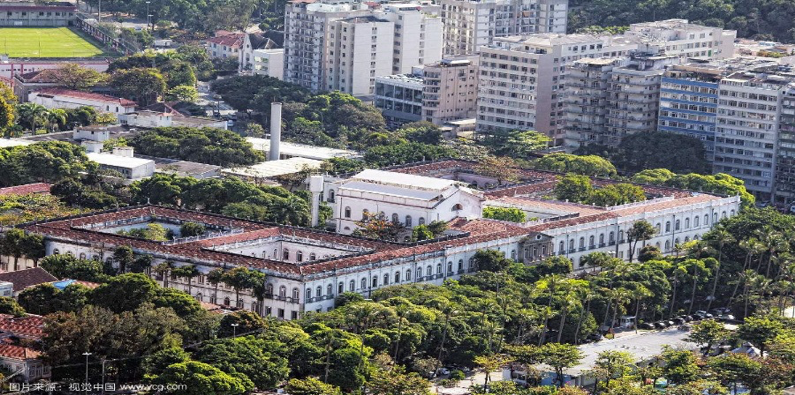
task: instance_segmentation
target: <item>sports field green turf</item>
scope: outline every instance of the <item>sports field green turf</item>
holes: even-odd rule
[[[66,27],[58,28],[0,28],[0,54],[7,54],[13,58],[22,58],[27,57],[31,58],[86,57],[91,57],[101,55],[103,51]]]

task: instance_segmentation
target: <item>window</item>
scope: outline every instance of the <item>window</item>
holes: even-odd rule
[[[678,231],[680,230],[680,220],[677,219],[675,222],[675,230]]]
[[[53,250],[53,254],[60,254],[59,248],[58,250],[57,248]]]
[[[383,277],[383,285],[385,286],[389,284],[389,276],[388,274],[384,274]]]
[[[438,274],[442,274],[442,264],[440,263],[441,264],[437,264],[436,273]]]
[[[203,300],[203,295],[200,293],[198,293],[195,297],[196,300],[200,302],[204,301]]]
[[[612,230],[609,234],[609,242],[611,245],[615,243],[615,238],[614,233]]]
[[[310,253],[309,259],[311,260],[309,261],[313,261],[316,260],[316,254],[314,253]]]
[[[338,285],[338,294],[342,294],[344,291],[344,284],[343,282],[339,282]],[[354,286],[354,282],[352,281],[351,280],[351,285]],[[353,290],[352,288],[351,290]]]
[[[589,248],[594,248],[595,246],[595,238],[592,234],[589,238]]]
[[[457,269],[459,272],[463,271],[463,259],[461,259],[458,261],[458,265]]]
[[[668,233],[671,231],[671,225],[670,221],[667,221],[665,227],[665,232]]]
[[[372,279],[371,287],[374,288],[376,288],[378,285],[378,278],[377,276],[373,276]]]
[[[659,223],[658,222],[655,226],[655,230],[657,234],[660,234],[661,232],[661,224]]]
[[[575,240],[573,239],[572,238],[569,242],[569,249],[570,251],[574,251],[575,247]]]
[[[284,249],[283,252],[283,260],[287,261],[288,259],[289,261],[289,251],[288,249]]]
[[[709,216],[710,215],[706,214],[704,216],[704,224],[705,226],[709,224]]]
[[[366,278],[362,278],[361,281],[361,289],[363,290],[367,289],[367,280]]]
[[[430,266],[429,264],[426,269],[426,276],[430,277],[431,276],[433,275],[432,268],[431,264]]]
[[[424,225],[425,223],[425,218],[423,217],[419,217],[418,222],[419,225]]]
[[[411,281],[411,270],[406,270],[405,277],[405,281]]]
[[[699,222],[700,218],[699,216],[695,216],[693,222],[694,220],[694,227],[699,227]]]
[[[421,268],[417,268],[416,271],[417,273],[416,278],[418,281],[422,279],[422,270]]]
[[[399,217],[397,213],[393,213],[392,216],[392,222],[394,223],[398,223],[399,221]]]
[[[600,246],[604,245],[605,241],[604,234],[600,234],[599,237],[599,244]]]
[[[267,284],[266,287],[266,294],[272,296],[273,294],[273,285],[271,284]]]
[[[447,265],[447,275],[448,275],[452,274],[453,270],[453,265],[452,261],[449,261]]]
[[[411,227],[412,225],[412,217],[408,215],[405,218],[405,226],[407,227]]]
[[[278,259],[278,249],[274,249],[273,252],[273,259],[276,260]]]
[[[282,298],[286,298],[286,286],[280,286],[279,293],[279,297]]]
[[[452,206],[452,211],[459,211],[463,209],[463,206],[459,203]]]
[[[312,297],[312,293],[311,289],[306,289],[306,295],[305,302],[309,302],[310,301]]]
[[[285,318],[285,310],[280,308],[279,310],[278,308],[278,318],[283,319]]]
[[[298,317],[298,312],[296,311],[291,311],[291,318],[292,320],[296,320]]]
[[[621,230],[619,232],[619,242],[624,242],[624,232],[625,231]]]
[[[303,255],[302,251],[298,250],[297,253],[296,258],[297,262],[302,262],[303,260]]]
[[[725,219],[727,216],[727,215],[726,211],[722,211],[721,215],[721,219]]]
[[[350,292],[354,292],[355,290],[355,280],[350,280],[349,285],[349,290]]]
[[[563,254],[565,250],[565,243],[562,241],[560,241],[559,244],[559,249],[558,247],[559,252],[557,253],[562,254]]]
[[[292,295],[293,300],[294,302],[298,302],[299,300],[299,289],[297,288],[293,288]]]
[[[322,296],[322,288],[321,286],[317,286],[315,295],[318,299],[319,298]]]
[[[331,297],[333,294],[333,289],[331,284],[328,284],[327,286],[326,293],[328,297]]]
[[[689,229],[690,227],[690,218],[685,218],[685,229]]]
[[[579,247],[580,249],[584,249],[585,247],[585,239],[584,237],[580,237],[579,242]]]
[[[394,283],[399,283],[400,281],[400,271],[396,271],[394,277]]]
[[[351,208],[349,207],[345,207],[344,212],[344,217],[347,218],[351,218]]]

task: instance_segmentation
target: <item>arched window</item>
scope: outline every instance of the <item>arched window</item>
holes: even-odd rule
[[[657,234],[660,234],[661,232],[661,224],[659,223],[658,222],[655,226],[655,230]]]
[[[252,302],[251,307],[251,311],[253,312],[257,312],[258,310],[258,306],[257,302]]]
[[[288,261],[289,259],[290,254],[288,249],[284,249],[283,252],[283,260]]]
[[[684,240],[686,244],[687,243],[690,241],[690,240],[688,236],[686,236]]]
[[[452,261],[449,261],[447,265],[447,275],[451,275],[453,271],[453,265]]]
[[[733,209],[731,210],[730,211],[730,216],[734,216],[735,214],[735,210]]]
[[[667,221],[665,227],[665,232],[668,233],[671,231],[671,222],[669,221]]]
[[[53,250],[53,254],[58,255],[56,254],[60,254],[59,248],[58,250],[57,248]],[[112,258],[107,258],[110,259]]]
[[[332,188],[332,190],[329,190],[329,193],[328,202],[334,202],[335,200],[335,192]]]
[[[662,247],[661,246],[660,242],[656,242],[656,244],[655,245],[658,250]]]
[[[665,243],[665,248],[664,252],[666,252],[670,250],[670,241],[666,240]]]
[[[405,281],[411,281],[411,270],[409,269],[410,270],[406,270],[405,277]]]
[[[689,229],[690,227],[690,218],[685,218],[685,229]]]
[[[376,288],[378,285],[378,278],[377,276],[373,276],[372,279],[371,287],[374,288]]]
[[[595,238],[592,234],[589,238],[589,248],[593,249],[594,247],[595,249]]]
[[[328,297],[331,297],[333,294],[333,288],[331,284],[328,284],[327,286],[326,293]]]
[[[416,278],[418,281],[422,279],[422,269],[418,267],[416,270]]]
[[[273,295],[273,285],[271,284],[267,284],[266,287],[266,295]]]
[[[458,211],[463,209],[463,206],[459,203],[456,204],[452,206],[452,211]]]
[[[388,274],[384,274],[383,277],[383,284],[381,285],[385,286],[389,284],[389,276]]]
[[[718,214],[717,212],[713,214],[713,224],[717,222],[718,222]]]
[[[460,259],[458,262],[457,270],[460,272],[463,271],[463,259]]]
[[[694,240],[699,240],[700,237],[697,233],[694,237]]]
[[[420,225],[424,225],[425,223],[425,218],[423,217],[419,217],[418,220],[418,224]]]
[[[585,247],[585,239],[584,237],[580,237],[579,242],[579,247],[580,249],[584,249]]]
[[[225,297],[223,301],[223,305],[225,306],[229,306],[231,302],[229,297]]]
[[[278,251],[279,250],[275,249],[273,251],[273,258],[274,260],[278,260]]]
[[[292,293],[292,297],[295,302],[298,302],[299,298],[299,289],[297,288],[293,288]]]
[[[575,241],[576,240],[572,239],[570,240],[569,241],[569,251],[574,251],[575,249]]]
[[[700,223],[700,217],[698,216],[694,216],[694,220],[693,218],[694,223],[694,227],[698,227],[700,226],[699,221]]]
[[[354,292],[355,290],[355,280],[350,280],[349,285],[349,290],[350,292]]]
[[[312,293],[311,289],[306,289],[306,295],[305,302],[309,302],[310,301],[312,297]]]
[[[314,253],[310,253],[309,257],[310,261],[312,261],[316,260],[316,254]]]
[[[475,257],[470,257],[468,261],[468,268],[471,269],[475,269],[476,267],[476,262],[474,258]]]
[[[396,284],[400,282],[400,271],[396,271],[394,275],[394,283],[396,283]]]
[[[605,244],[605,238],[603,233],[599,235],[599,245],[602,246]]]
[[[392,222],[394,223],[398,223],[399,221],[399,217],[397,213],[393,213],[392,216]]]
[[[725,219],[727,216],[727,215],[726,211],[722,211],[721,215],[721,219]]]
[[[203,295],[201,293],[197,293],[199,294],[196,294],[195,298],[197,301],[202,302],[203,300]]]
[[[244,301],[242,299],[238,299],[236,302],[236,307],[239,309],[243,309],[244,307]]]
[[[92,255],[92,260],[95,261],[99,262],[100,260],[100,259],[99,255]]]
[[[559,254],[564,254],[565,250],[565,245],[564,241],[560,241],[559,244]]]
[[[675,230],[678,231],[681,229],[680,226],[680,221],[678,218],[675,222]]]
[[[709,225],[709,216],[710,215],[706,214],[704,216],[704,224],[705,226]]]
[[[432,276],[433,274],[432,270],[432,266],[430,265],[428,265],[426,271],[426,276]]]
[[[442,266],[441,264],[437,264],[437,266],[436,273],[438,274],[442,274]]]
[[[318,298],[320,298],[322,295],[322,288],[321,286],[317,286],[316,288],[316,292],[315,296]]]
[[[84,253],[80,253],[79,255],[79,259],[83,260],[86,259],[86,254]]]
[[[296,258],[297,262],[302,262],[303,260],[303,252],[299,250],[298,252],[297,250]]]
[[[279,297],[284,298],[286,297],[286,286],[280,286],[279,291]]]
[[[367,278],[362,278],[361,281],[361,289],[363,290],[367,289]]]
[[[615,243],[615,235],[613,231],[612,230],[609,234],[609,242],[611,245]]]
[[[345,207],[344,212],[344,217],[347,218],[351,218],[351,208],[349,207]]]
[[[363,209],[362,212],[362,220],[366,220],[368,216],[369,212],[368,209]]]
[[[511,254],[510,255],[512,260],[515,260],[516,258],[516,250],[511,250]]]
[[[406,215],[408,216],[405,216],[405,226],[407,227],[411,227],[412,225],[412,217],[410,215]]]
[[[624,231],[622,230],[620,230],[618,235],[619,239],[619,243],[624,242]]]

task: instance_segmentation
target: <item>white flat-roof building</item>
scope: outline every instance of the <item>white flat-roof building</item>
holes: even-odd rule
[[[327,193],[329,197],[334,199],[333,205],[338,233],[351,234],[359,227],[355,223],[362,220],[366,213],[381,214],[386,218],[410,228],[435,221],[449,221],[457,217],[476,218],[481,216],[481,197],[479,193],[467,187],[461,182],[436,178],[369,169],[363,171],[348,179],[341,182],[336,188],[330,188]]]
[[[125,150],[114,149],[114,153],[104,153],[90,152],[86,154],[89,160],[96,162],[104,169],[116,171],[122,174],[123,177],[132,181],[150,177],[154,174],[155,168],[155,162],[152,160],[132,157],[132,147],[124,147],[129,149],[129,157]]]
[[[326,147],[316,146],[280,141],[279,145],[280,159],[301,158],[321,161],[333,158],[357,158],[361,156],[359,153],[349,150]],[[246,137],[246,141],[252,144],[253,149],[265,152],[270,152],[270,139],[250,137]]]
[[[645,52],[656,54],[674,55],[680,57],[699,57],[715,59],[729,58],[734,56],[734,41],[736,37],[736,31],[694,24],[685,19],[670,19],[666,20],[631,24],[628,30],[624,33],[625,37],[638,40],[642,45],[640,49]]]
[[[93,93],[57,88],[48,88],[29,93],[28,101],[41,105],[49,109],[59,108],[64,109],[73,109],[85,106],[91,107],[100,112],[104,112],[116,115],[127,114],[135,111],[136,103],[130,100],[102,94]]]
[[[314,169],[319,169],[323,161],[296,157],[291,157],[293,158],[262,162],[254,165],[243,167],[224,169],[220,172],[225,175],[234,176],[258,184],[265,184],[278,185],[279,183],[273,180],[277,177],[297,173],[307,168]]]
[[[284,75],[284,48],[277,48],[275,49],[256,49],[252,51],[252,56],[251,69],[254,74],[259,75],[265,75],[282,80]]]

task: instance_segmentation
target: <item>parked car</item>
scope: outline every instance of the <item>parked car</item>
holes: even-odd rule
[[[666,324],[664,321],[659,321],[654,323],[654,327],[657,329],[665,329],[667,325]]]
[[[652,323],[648,323],[644,322],[645,323],[640,323],[638,326],[639,329],[650,330],[656,329]]]
[[[693,317],[689,315],[684,315],[679,317],[686,321],[684,322],[689,322],[693,321]]]
[[[593,342],[598,342],[604,339],[604,337],[602,334],[598,333],[593,333],[586,337],[586,341]]]
[[[686,322],[683,318],[679,317],[677,317],[672,320],[673,321],[675,325],[681,325],[685,323]]]
[[[736,317],[734,315],[730,314],[722,314],[716,317],[720,321],[726,322],[727,321],[735,321],[736,319]]]
[[[694,321],[699,321],[705,319],[705,316],[697,312],[693,314],[692,313],[692,317]]]
[[[699,310],[695,313],[701,315],[705,319],[709,319],[714,318],[714,315],[703,310]]]

